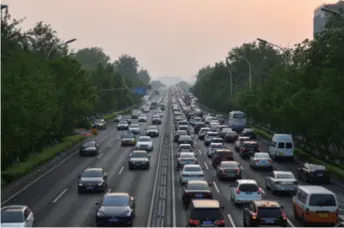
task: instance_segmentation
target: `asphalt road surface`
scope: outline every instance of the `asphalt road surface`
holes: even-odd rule
[[[136,217],[133,226],[144,227],[186,227],[186,215],[181,202],[182,188],[179,182],[179,173],[175,170],[176,161],[174,156],[176,145],[172,142],[173,130],[174,126],[172,122],[171,104],[169,99],[168,107],[164,114],[163,122],[160,126],[160,138],[154,138],[154,151],[150,153],[151,157],[150,170],[141,170],[129,171],[127,165],[127,159],[132,147],[120,147],[120,136],[124,133],[117,130],[114,124],[110,125],[97,136],[100,146],[101,153],[98,157],[82,158],[76,154],[39,180],[31,184],[25,189],[17,194],[13,191],[14,197],[2,199],[7,204],[22,204],[27,205],[33,210],[37,226],[64,227],[70,226],[87,227],[95,226],[96,203],[102,198],[103,193],[87,194],[77,194],[77,177],[86,167],[102,167],[108,172],[109,192],[128,192],[136,198]],[[215,198],[219,200],[225,208],[224,212],[227,227],[243,227],[243,209],[235,206],[230,202],[229,183],[217,180],[214,169],[206,155],[207,147],[194,135],[196,153],[199,163],[204,169],[206,180],[213,184],[212,189]],[[241,163],[244,168],[242,178],[255,179],[264,191],[263,198],[267,199],[278,200],[284,207],[289,220],[289,226],[295,227],[302,226],[298,221],[294,219],[291,203],[291,196],[273,195],[265,188],[264,181],[267,172],[254,170],[249,167],[248,161],[243,159],[235,152],[235,160]],[[296,163],[275,163],[275,169],[288,170],[295,172],[298,166]],[[335,192],[340,200],[344,198],[344,187],[332,184],[325,186]],[[150,112],[147,123],[140,123],[141,133],[150,122],[152,114]],[[260,148],[263,152],[267,150],[267,145],[261,142]],[[226,145],[234,151],[232,143]],[[344,220],[344,210],[341,216]]]

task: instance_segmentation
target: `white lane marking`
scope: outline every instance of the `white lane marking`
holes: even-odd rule
[[[63,190],[52,202],[52,203],[56,203],[67,191],[68,189],[67,188]]]
[[[97,157],[99,160],[103,155],[104,153],[100,153]]]
[[[220,191],[215,181],[213,181],[213,185],[218,193],[220,192]]]
[[[109,188],[107,192],[108,193],[112,192],[111,191],[111,188]]]
[[[344,220],[344,215],[339,215],[339,218],[343,220]]]
[[[208,166],[206,162],[204,162],[204,164],[207,170],[209,170]]]
[[[172,127],[170,130],[170,148],[172,156],[171,161],[172,173],[171,177],[172,181],[172,227],[176,227],[176,201],[175,184],[175,174],[173,169],[174,165],[174,161],[173,154],[174,154],[173,141],[172,134],[173,136]]]
[[[119,175],[121,175],[122,171],[124,170],[124,166],[122,166],[118,174]]]
[[[295,227],[292,222],[288,219],[287,220],[288,224],[292,227]]]
[[[203,154],[202,153],[200,149],[198,150],[199,154]]]
[[[228,212],[227,216],[232,226],[232,227],[236,228],[236,226],[233,219],[232,218],[232,217]]]

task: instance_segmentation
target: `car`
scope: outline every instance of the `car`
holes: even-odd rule
[[[298,182],[292,172],[288,171],[272,171],[271,174],[265,177],[265,183],[266,189],[271,191],[274,195],[275,192],[288,192],[293,194],[297,192]]]
[[[109,192],[111,193],[106,193],[103,197],[102,201],[96,203],[97,207],[96,214],[96,225],[99,226],[132,226],[134,221],[136,204],[134,197],[128,193],[122,192]]]
[[[331,182],[331,180],[329,172],[326,167],[326,166],[315,164],[309,163],[305,163],[300,167],[298,168],[297,173],[299,179],[303,180],[308,183],[314,183],[318,182],[327,184]]]
[[[183,119],[182,115],[175,115],[174,117],[174,121],[177,122],[182,120]]]
[[[198,163],[194,153],[192,152],[183,152],[181,153],[180,153],[177,159],[176,169],[179,170],[183,168],[185,164],[196,164]]]
[[[240,145],[239,148],[239,153],[242,158],[248,158],[257,152],[261,152],[260,151],[259,145],[257,141],[246,141]]]
[[[121,136],[121,145],[124,146],[135,146],[136,142],[136,138],[134,134],[131,132],[127,132],[127,133]]]
[[[203,127],[205,128],[201,128],[198,134],[198,139],[200,140],[204,140],[204,138],[208,131],[209,133],[210,129],[209,127]]]
[[[236,180],[230,187],[230,193],[232,202],[236,205],[241,204],[246,204],[256,200],[261,200],[262,198],[262,190],[258,185],[256,181],[257,180],[247,179],[239,179],[241,180]]]
[[[205,146],[209,146],[213,137],[217,137],[218,135],[219,134],[215,131],[211,131],[207,132],[207,133],[204,138],[204,144]]]
[[[193,199],[190,204],[187,210],[187,222],[186,227],[198,227],[202,226],[213,227],[226,227],[225,223],[224,212],[223,214],[224,207],[220,205],[219,201],[218,200],[210,199]]]
[[[162,113],[159,109],[159,111],[156,111],[155,113],[157,116],[158,114],[161,119],[163,116],[163,111]]]
[[[184,130],[188,133],[186,134],[190,134],[188,125],[178,125],[178,130]]]
[[[339,222],[339,223],[334,226],[336,227],[344,227],[344,222]]]
[[[215,169],[222,161],[230,161],[234,160],[233,152],[231,150],[227,149],[216,149],[215,152],[212,157],[212,165]]]
[[[242,167],[238,162],[234,161],[221,161],[221,163],[217,166],[216,171],[216,176],[219,180],[232,179],[241,179],[242,173]]]
[[[95,156],[99,154],[99,145],[97,141],[95,140],[91,140],[87,141],[80,146],[79,153],[80,156],[87,156],[91,155]]]
[[[212,137],[210,143],[224,143],[224,141],[221,137],[215,136],[217,137]]]
[[[211,132],[212,131],[217,131],[220,125],[219,122],[213,122],[209,124]]]
[[[104,119],[96,119],[93,124],[93,128],[102,129],[106,129],[106,123]]]
[[[117,126],[117,129],[120,130],[128,130],[129,126],[129,125],[127,121],[120,121]]]
[[[151,137],[147,136],[140,136],[138,140],[137,139],[136,148],[139,150],[153,151],[154,147],[153,148],[153,143]]]
[[[210,143],[207,153],[207,155],[210,159],[211,158],[217,149],[223,149],[225,148],[223,144],[224,143]]]
[[[239,152],[239,147],[246,141],[250,141],[251,139],[249,137],[245,136],[239,136],[235,142],[234,145],[235,151]]]
[[[177,142],[180,136],[183,135],[188,135],[187,131],[183,130],[177,130],[174,135],[174,142]]]
[[[178,139],[177,143],[178,145],[183,144],[191,144],[189,145],[193,146],[193,140],[191,136],[189,135],[181,135]]]
[[[160,116],[153,116],[152,120],[152,124],[155,125],[160,125],[162,122],[162,120]]]
[[[35,220],[33,212],[30,210],[28,206],[22,205],[9,205],[1,208],[1,227],[33,227],[35,224]]]
[[[207,127],[207,125],[203,122],[196,122],[194,128],[194,133],[197,134],[198,134],[201,128]]]
[[[133,110],[131,114],[131,118],[134,119],[138,119],[139,113],[139,111],[137,110]]]
[[[146,130],[146,135],[152,137],[158,137],[159,135],[159,128],[157,126],[151,125],[153,126],[148,126]]]
[[[220,137],[221,137],[220,134],[222,131],[222,129],[226,129],[224,128],[228,129],[228,126],[226,125],[220,124],[217,129],[217,133],[218,132]]]
[[[93,192],[98,191],[105,192],[107,188],[108,184],[108,180],[107,173],[101,168],[87,168],[79,175],[78,182],[78,193],[89,192],[89,191]]]
[[[121,121],[125,121],[129,124],[128,125],[132,123],[131,116],[123,116],[121,120]]]
[[[249,164],[251,168],[268,168],[272,169],[273,167],[273,163],[271,158],[269,154],[270,153],[264,152],[256,152],[258,153],[254,153],[250,158],[250,160]]]
[[[221,133],[222,134],[224,135],[223,138],[225,142],[233,143],[238,139],[238,135],[237,132],[236,132],[231,129],[229,130],[223,129]]]
[[[204,180],[204,174],[203,170],[200,165],[196,164],[187,164],[186,166],[185,164],[180,174],[180,182],[183,186],[187,181],[192,180]]]
[[[135,150],[129,154],[128,157],[128,166],[130,170],[135,169],[149,169],[150,167],[150,156],[146,151],[142,150]]]
[[[252,202],[244,209],[243,216],[243,223],[244,227],[256,227],[260,226],[287,227],[288,225],[288,220],[282,206],[277,201],[265,200],[257,200]]]
[[[194,149],[191,144],[179,144],[176,150],[178,152],[176,153],[185,152],[193,152],[194,150]]]
[[[249,128],[245,128],[241,133],[241,134],[239,135],[248,137],[252,140],[256,140],[257,138],[256,133],[255,135],[254,129]]]
[[[138,118],[138,122],[147,122],[147,117],[143,114],[141,114]]]
[[[211,186],[211,184],[208,184],[207,181],[203,180],[190,180],[192,181],[188,181],[184,189],[183,188],[182,198],[182,202],[185,209],[187,209],[190,203],[193,199],[213,199],[213,195],[209,186]]]
[[[144,107],[143,110],[144,113],[149,113],[150,111],[150,107]]]
[[[140,134],[140,128],[138,124],[132,124],[130,125],[128,130],[134,134],[136,135]]]
[[[113,122],[120,122],[122,118],[122,115],[117,115],[113,120]]]

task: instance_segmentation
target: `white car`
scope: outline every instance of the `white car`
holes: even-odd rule
[[[128,130],[129,126],[129,125],[127,121],[120,121],[117,126],[117,129],[120,130]]]
[[[144,115],[140,115],[138,118],[138,122],[147,122],[147,117]]]
[[[135,134],[140,134],[140,128],[138,124],[131,124],[129,127],[129,131]]]
[[[266,187],[269,191],[270,189],[273,194],[276,192],[287,192],[294,193],[297,191],[298,183],[297,179],[295,177],[292,172],[288,171],[274,171],[268,176],[266,176],[265,181]]]
[[[207,156],[210,158],[212,157],[216,150],[221,149],[225,148],[224,147],[223,143],[210,143],[210,145],[207,152]]]
[[[220,125],[218,122],[212,122],[210,125],[210,130],[213,131],[217,131]]]
[[[33,227],[35,221],[33,213],[27,206],[21,205],[8,205],[10,206],[5,206],[1,208],[1,227]]]
[[[183,186],[185,184],[190,180],[204,180],[204,174],[203,170],[200,165],[196,164],[186,164],[188,165],[184,165],[182,170],[180,173],[180,182]]]
[[[142,150],[153,151],[154,147],[153,149],[153,143],[151,137],[147,136],[140,136],[138,140],[137,139],[136,147],[137,149]]]
[[[258,185],[256,181],[251,179],[239,179],[241,180],[236,180],[233,185],[230,186],[231,199],[234,204],[242,204],[249,203],[256,200],[261,200],[262,198],[262,190]]]
[[[253,156],[250,157],[250,167],[255,168],[271,168],[273,167],[272,162],[272,160],[270,156],[267,152],[256,152],[258,153],[254,153]]]
[[[152,137],[158,137],[159,135],[159,128],[157,126],[153,125],[154,126],[148,126],[146,130],[146,135]]]
[[[250,141],[251,140],[250,137],[243,136],[239,136],[237,140],[235,141],[234,146],[234,147],[237,152],[239,151],[239,147],[246,141]]]
[[[191,144],[179,144],[179,147],[178,145],[176,152],[177,150],[177,157],[179,153],[184,152],[193,152],[194,150]]]

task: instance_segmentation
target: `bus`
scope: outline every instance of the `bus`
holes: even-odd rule
[[[244,112],[240,111],[231,111],[230,113],[229,111],[228,126],[234,131],[240,132],[241,131],[246,127],[247,121],[246,115]]]

